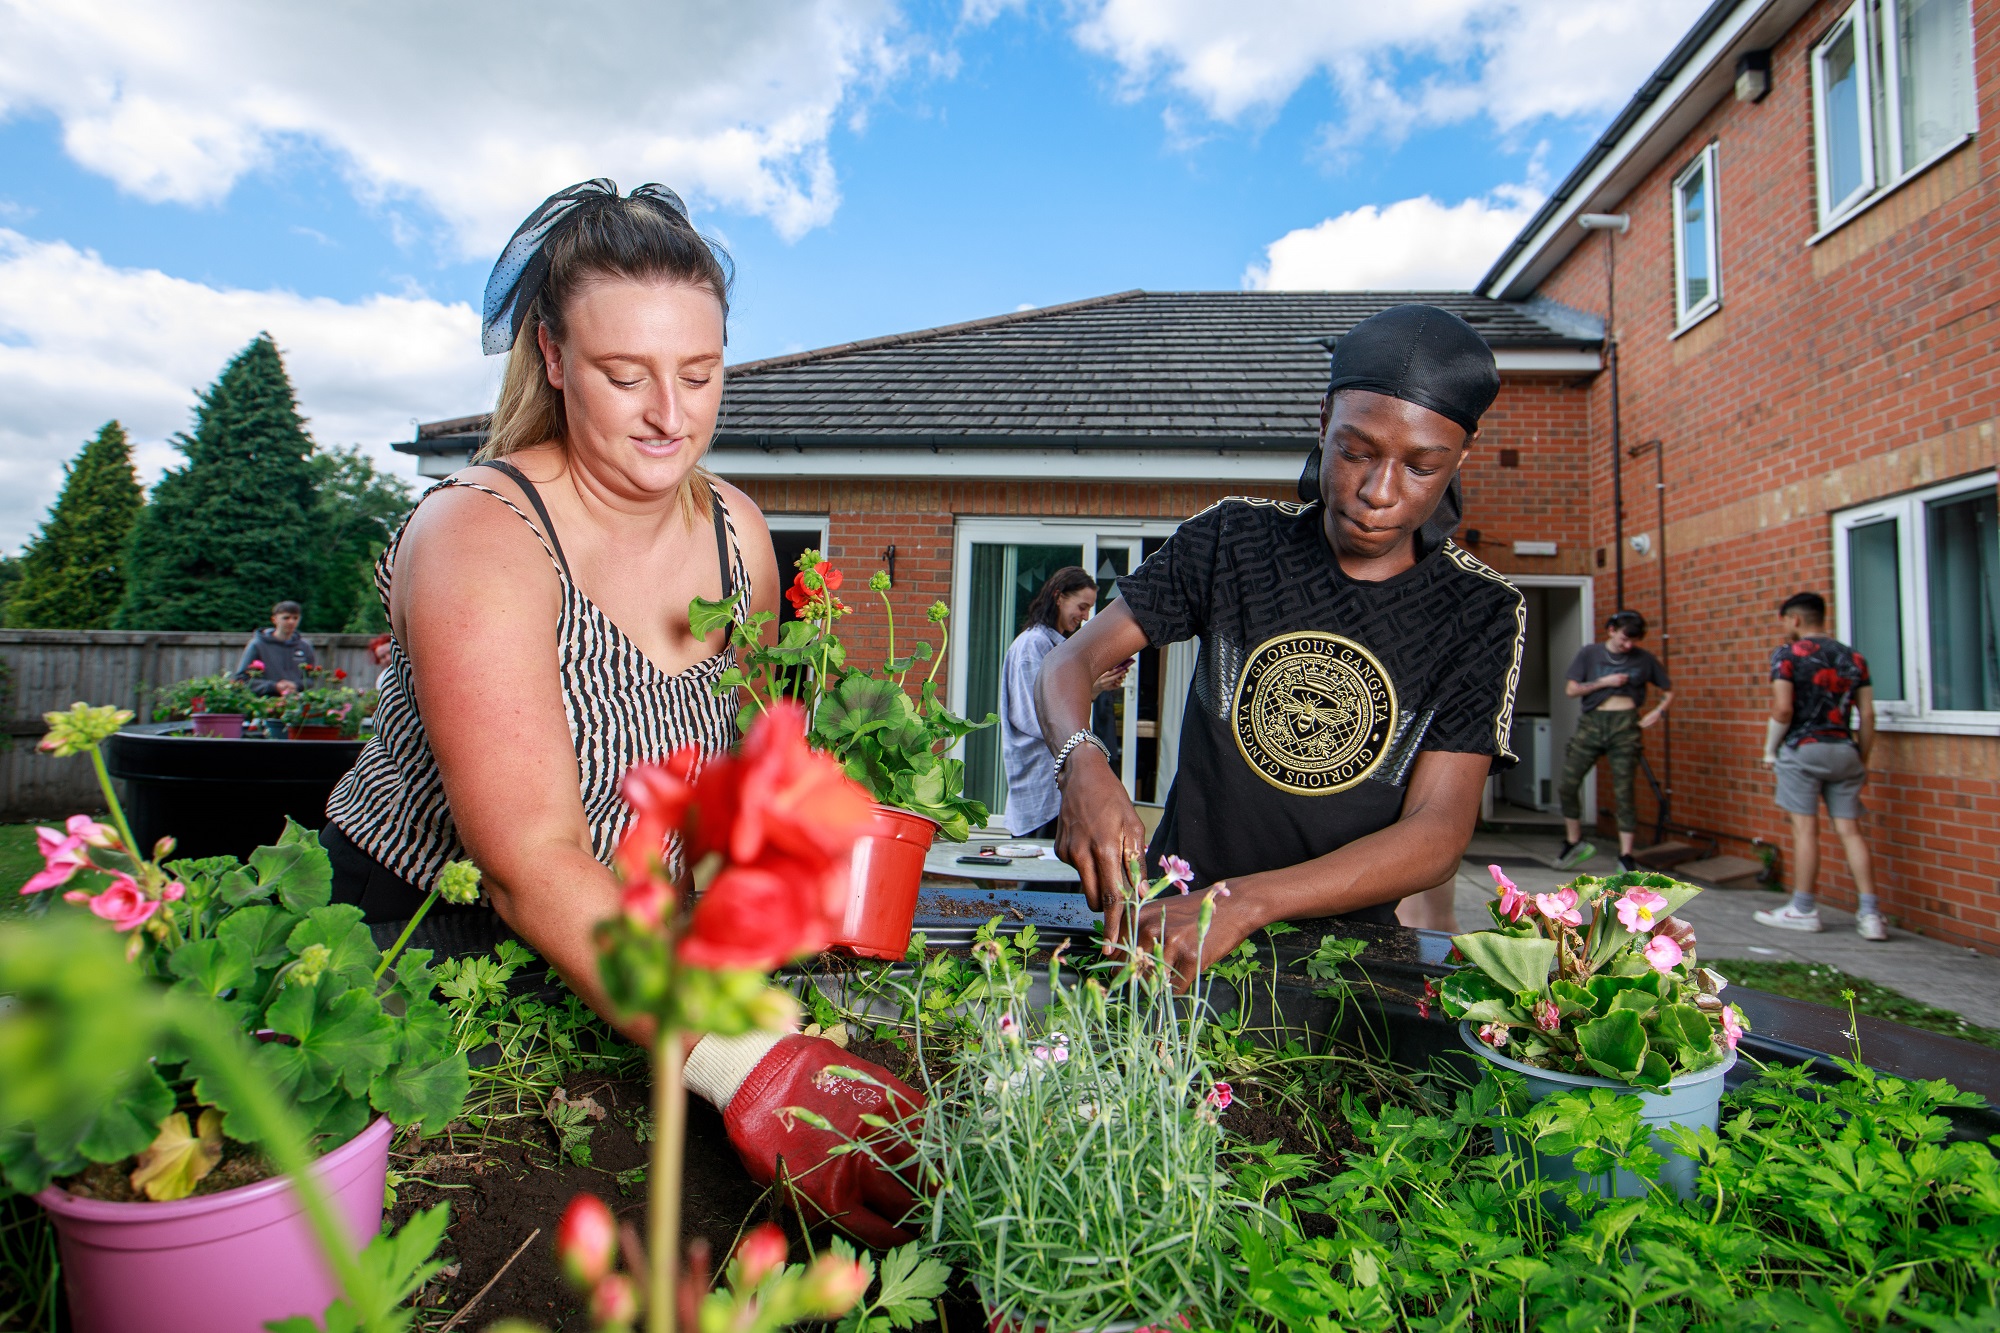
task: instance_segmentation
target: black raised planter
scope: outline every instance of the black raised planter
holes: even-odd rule
[[[1282,1027],[1306,1038],[1322,1037],[1338,1022],[1343,1039],[1359,1041],[1407,1068],[1424,1069],[1441,1060],[1475,1078],[1478,1067],[1458,1039],[1456,1025],[1433,1004],[1427,1018],[1417,1010],[1425,981],[1451,973],[1451,938],[1443,933],[1325,919],[1297,922],[1298,930],[1275,940],[1278,971],[1253,977],[1241,998],[1227,981],[1213,984],[1210,1003],[1227,1012],[1246,1000],[1254,1028]],[[1844,1010],[1733,986],[1727,997],[1741,1006],[1752,1027],[1738,1048],[1745,1056],[1727,1076],[1730,1089],[1757,1075],[1756,1062],[1811,1066],[1815,1077],[1830,1082],[1846,1077],[1832,1059],[1850,1054],[1850,1030],[1858,1035],[1865,1062],[1877,1072],[1908,1080],[1939,1079],[1988,1099],[1987,1108],[1947,1110],[1959,1136],[1984,1139],[2000,1130],[2000,1050],[1863,1015],[1855,1023]],[[1096,921],[1079,893],[939,889],[926,885],[920,897],[915,928],[932,944],[962,944],[991,915],[1001,916],[1001,933],[1011,935],[1032,924],[1044,939],[1087,940]],[[1348,975],[1356,984],[1347,1003],[1318,996],[1302,965],[1328,935],[1365,940],[1366,946]],[[1268,962],[1271,943],[1259,947]],[[1714,964],[1726,976],[1728,962]]]
[[[325,825],[327,797],[357,759],[364,741],[296,741],[261,738],[227,739],[193,737],[184,722],[127,727],[104,745],[107,768],[117,783],[134,835],[147,850],[160,836],[175,836],[178,856],[249,855],[256,847],[276,842],[287,817],[315,830]]]

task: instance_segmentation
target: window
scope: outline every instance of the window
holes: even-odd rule
[[[1925,729],[2000,733],[2000,512],[1996,511],[1996,478],[1990,473],[1834,515],[1839,635],[1868,659],[1879,719],[1886,725]]]
[[[1676,179],[1673,185],[1677,328],[1687,327],[1719,306],[1720,295],[1716,211],[1717,148],[1712,143]]]
[[[1817,44],[1811,55],[1821,226],[1827,227],[1927,165],[1975,129],[1969,0],[1858,0]]]

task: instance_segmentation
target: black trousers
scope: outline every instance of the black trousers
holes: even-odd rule
[[[333,869],[332,902],[359,906],[377,946],[385,949],[395,942],[428,894],[394,873],[354,843],[337,825],[329,823],[320,833],[320,842],[328,853]],[[430,949],[438,959],[485,954],[504,940],[520,940],[492,908],[483,904],[457,905],[440,902],[432,905],[410,940],[407,947]]]

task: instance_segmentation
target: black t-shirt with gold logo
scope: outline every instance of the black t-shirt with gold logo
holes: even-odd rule
[[[1525,625],[1523,599],[1511,584],[1448,540],[1425,553],[1409,571],[1382,582],[1346,578],[1321,532],[1322,506],[1237,498],[1224,500],[1191,519],[1119,586],[1119,592],[1154,646],[1199,637],[1201,645],[1181,731],[1179,767],[1149,858],[1175,853],[1192,863],[1197,885],[1308,861],[1396,822],[1416,755],[1425,750],[1489,754],[1498,769],[1515,761],[1507,747]],[[1393,921],[1393,903],[1354,913],[1364,919]]]

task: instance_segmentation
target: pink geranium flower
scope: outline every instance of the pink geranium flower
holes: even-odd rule
[[[1177,856],[1170,855],[1163,858],[1162,867],[1167,882],[1183,894],[1187,893],[1193,878],[1193,872],[1190,864],[1184,859]]]
[[[1643,888],[1634,888],[1614,903],[1620,923],[1629,931],[1640,933],[1650,931],[1656,922],[1659,913],[1665,909],[1667,901],[1663,896]]]
[[[1518,921],[1529,911],[1530,899],[1504,872],[1498,864],[1491,864],[1488,868],[1495,881],[1500,893],[1500,911],[1510,921]]]
[[[1657,971],[1663,973],[1670,971],[1682,962],[1684,955],[1682,947],[1670,936],[1663,934],[1652,937],[1642,951],[1648,963]]]
[[[79,870],[89,867],[85,846],[107,847],[111,845],[111,830],[83,815],[69,817],[64,832],[46,827],[36,828],[37,848],[45,862],[45,867],[23,884],[20,893],[29,894],[57,887],[67,882]]]
[[[1534,906],[1548,920],[1576,927],[1581,925],[1582,918],[1578,906],[1578,898],[1574,889],[1564,888],[1553,894],[1534,894]]]
[[[132,930],[148,921],[159,909],[159,901],[148,897],[133,879],[121,874],[114,876],[112,885],[94,897],[81,890],[64,895],[66,901],[86,903],[92,913],[110,922],[120,931]]]
[[[1725,1046],[1733,1052],[1736,1048],[1744,1030],[1735,1005],[1728,1005],[1721,1010],[1722,1028],[1722,1039]]]

